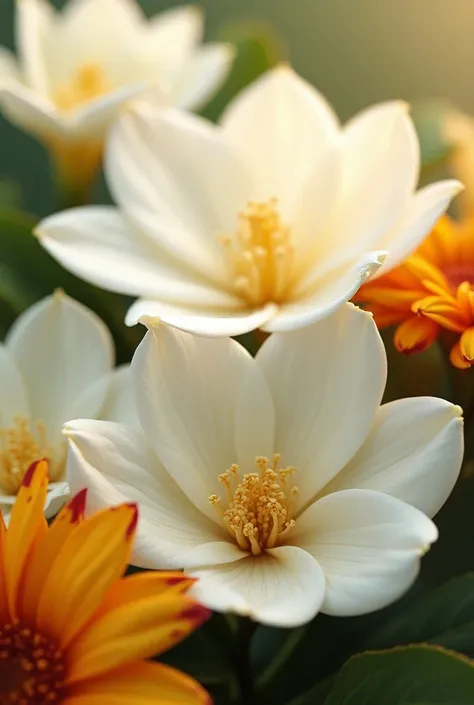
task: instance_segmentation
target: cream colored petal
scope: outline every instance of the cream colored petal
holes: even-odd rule
[[[0,428],[7,428],[11,426],[16,416],[20,415],[29,416],[29,409],[28,394],[20,371],[13,356],[5,345],[0,344],[0,387],[1,391],[0,398]]]
[[[225,133],[245,152],[250,165],[258,178],[258,189],[252,198],[266,200],[272,197],[280,198],[285,213],[291,213],[298,200],[302,187],[328,144],[336,141],[339,131],[337,119],[327,102],[311,85],[301,78],[288,66],[282,65],[267,73],[244,90],[227,108],[221,120]]]
[[[218,301],[216,296],[216,305],[212,306],[194,305],[190,296],[190,303],[186,306],[181,306],[143,299],[137,300],[127,312],[126,325],[135,325],[140,319],[157,318],[178,329],[197,335],[203,335],[211,337],[234,336],[240,335],[263,326],[271,320],[276,313],[278,309],[275,305],[269,304],[260,309],[252,311],[242,311],[237,308],[233,309],[225,304],[225,299],[222,300],[220,311],[217,305]]]
[[[399,500],[384,494],[367,490],[346,490],[329,495],[317,501],[298,519],[290,540],[307,551],[319,562],[326,579],[326,594],[321,610],[326,613],[337,616],[354,616],[371,612],[386,606],[402,596],[415,579],[419,569],[420,559],[437,538],[436,526],[422,512]]]
[[[105,402],[100,413],[100,417],[105,420],[123,424],[133,427],[138,427],[139,423],[136,411],[132,383],[131,373],[129,365],[121,365],[110,373],[109,377],[108,392]]]
[[[419,172],[419,146],[416,133],[405,104],[393,102],[374,106],[354,118],[344,129],[341,145],[341,154],[343,171],[338,210],[331,227],[332,238],[327,244],[331,249],[344,248],[348,256],[360,256],[361,252],[378,248],[383,249],[383,240],[402,217],[409,203],[417,184]]]
[[[227,541],[227,535],[222,528],[202,515],[180,490],[165,470],[140,431],[123,425],[100,421],[77,420],[67,423],[66,433],[70,441],[70,450],[68,460],[68,478],[73,494],[87,486],[87,510],[89,514],[105,507],[127,502],[138,502],[140,520],[134,546],[133,563],[142,567],[158,569],[178,569],[204,561],[209,564],[239,559],[241,553],[234,544]]]
[[[108,329],[95,313],[62,293],[58,292],[32,306],[17,319],[7,336],[6,345],[20,371],[29,395],[31,413],[34,419],[44,421],[48,432],[48,440],[54,444],[61,438],[61,426],[74,410],[82,393],[97,380],[111,370],[114,358],[113,341]],[[89,398],[88,415],[94,416],[100,409],[105,399],[105,388],[102,393]]]
[[[323,266],[314,269],[300,282],[298,295],[288,302],[280,306],[276,314],[266,323],[262,325],[263,330],[270,332],[286,332],[305,327],[323,319],[332,314],[343,304],[350,300],[362,284],[380,268],[385,258],[385,253],[375,252],[370,252],[365,255],[354,265],[335,267],[333,271],[322,273]]]
[[[250,374],[255,363],[245,349],[234,341],[224,338],[214,339],[194,337],[161,324],[151,327],[137,349],[131,365],[139,417],[148,440],[167,470],[189,499],[205,514],[220,525],[218,510],[208,502],[210,496],[221,492],[222,486],[218,479],[219,475],[238,461],[235,434],[235,412],[236,402],[243,380]]]
[[[214,287],[211,283],[193,276],[185,268],[162,253],[140,233],[136,232],[128,222],[114,208],[93,206],[85,208],[73,209],[56,214],[41,221],[35,232],[44,246],[62,265],[75,274],[103,288],[131,295],[155,296],[167,301],[228,308],[239,303],[237,299]]]
[[[238,217],[252,193],[252,176],[244,167],[237,151],[214,126],[200,118],[171,109],[158,109],[140,100],[134,110],[129,110],[121,116],[112,131],[106,154],[106,171],[109,184],[118,204],[137,227],[157,243],[162,251],[224,287],[230,288],[233,275],[228,254],[222,242],[223,235],[232,235],[238,227]]]
[[[231,45],[215,43],[210,43],[198,49],[184,70],[184,75],[173,89],[171,95],[172,103],[181,109],[192,110],[197,110],[206,104],[221,87],[225,82],[229,73],[236,52]]]
[[[443,505],[451,492],[458,477],[463,457],[463,429],[462,412],[459,408],[442,399],[426,397],[418,397],[396,401],[382,406],[378,411],[371,431],[360,449],[347,465],[324,490],[324,494],[344,489],[355,488],[375,490],[391,495],[418,508],[429,516],[434,516]]]
[[[325,588],[324,574],[316,560],[307,552],[293,546],[284,546],[268,551],[260,556],[249,556],[239,561],[193,571],[193,575],[200,579],[193,589],[193,595],[210,608],[222,611],[233,611],[250,617],[260,623],[280,627],[295,627],[310,621],[318,612],[324,598]]]
[[[445,212],[453,198],[463,189],[462,185],[457,180],[445,180],[427,186],[419,190],[412,198],[404,215],[392,232],[388,234],[381,244],[389,253],[383,266],[374,276],[380,276],[400,263],[415,250],[429,233],[441,215]]]
[[[256,360],[266,377],[272,394],[276,412],[275,451],[282,454],[282,463],[296,468],[294,482],[299,488],[297,499],[300,509],[313,501],[318,492],[340,471],[362,445],[370,430],[383,394],[387,372],[385,351],[379,334],[371,316],[350,304],[346,304],[331,316],[307,328],[286,334],[275,334],[267,339],[257,354]]]
[[[0,47],[0,89],[8,83],[21,83],[20,68],[14,54],[4,47]]]
[[[41,139],[53,137],[65,138],[67,130],[64,123],[52,104],[39,94],[17,83],[9,82],[0,89],[0,104],[7,118],[24,130]]]
[[[48,94],[50,83],[47,64],[47,56],[48,46],[51,41],[53,28],[55,21],[54,7],[46,0],[20,0],[16,5],[16,42],[25,82],[32,90],[44,95]]]

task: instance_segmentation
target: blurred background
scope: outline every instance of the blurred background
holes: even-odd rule
[[[441,97],[474,114],[474,43],[471,38],[474,27],[474,0],[469,0],[300,0],[202,0],[198,4],[206,11],[208,39],[226,35],[232,22],[257,19],[273,29],[284,45],[277,52],[288,58],[297,70],[325,94],[344,120],[367,104],[390,98],[402,98],[412,101],[428,97]],[[11,179],[20,183],[23,206],[41,216],[53,209],[51,185],[44,177],[46,157],[37,142],[0,119],[0,179]],[[0,0],[0,44],[13,47],[13,20],[15,0]],[[151,15],[165,8],[184,3],[176,0],[140,0],[146,14]],[[65,3],[55,0],[59,8]]]

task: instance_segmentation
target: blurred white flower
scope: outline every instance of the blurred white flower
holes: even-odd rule
[[[159,102],[186,108],[197,108],[207,101],[226,78],[232,59],[232,48],[223,44],[202,44],[203,24],[201,12],[194,7],[186,6],[167,11],[147,21],[135,0],[70,0],[64,11],[59,14],[47,0],[17,0],[16,29],[18,60],[4,48],[0,54],[0,97],[5,113],[14,123],[43,140],[53,153],[67,178],[86,181],[99,165],[104,135],[118,109],[125,101],[153,86]]]
[[[50,516],[56,513],[68,494],[65,472],[67,445],[61,432],[63,423],[73,415],[104,418],[133,424],[133,404],[130,392],[129,366],[113,370],[114,360],[113,341],[107,328],[94,312],[58,291],[26,310],[14,323],[0,349],[0,509],[7,514],[14,501],[24,475],[31,463],[46,456],[50,463],[50,484],[45,515]]]
[[[332,110],[321,95],[286,66],[280,66],[246,89],[228,108],[219,127],[172,109],[160,111],[142,101],[123,113],[111,134],[106,161],[107,180],[120,210],[98,207],[63,212],[41,222],[37,233],[47,250],[72,272],[105,288],[141,297],[131,308],[126,322],[133,325],[141,315],[151,315],[188,332],[209,335],[235,335],[260,327],[269,332],[293,329],[317,321],[351,298],[361,284],[383,261],[380,251],[389,250],[388,266],[394,266],[416,247],[459,189],[457,181],[441,181],[414,194],[419,174],[419,144],[404,103],[386,103],[366,110],[341,129]]]
[[[72,490],[88,487],[89,512],[127,500],[140,503],[140,520],[133,562],[147,568],[182,568],[199,578],[197,597],[213,609],[232,610],[272,625],[293,626],[309,621],[318,611],[341,616],[356,615],[379,609],[401,596],[416,577],[421,557],[438,535],[430,519],[445,502],[458,476],[463,452],[461,409],[441,399],[424,397],[401,400],[379,407],[386,380],[386,355],[379,335],[370,315],[347,303],[329,318],[297,332],[269,336],[254,360],[235,340],[194,337],[148,320],[151,326],[132,360],[131,374],[142,431],[117,423],[85,420],[69,421],[65,431],[70,440],[68,475]]]

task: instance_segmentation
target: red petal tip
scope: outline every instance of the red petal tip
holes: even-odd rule
[[[31,464],[26,471],[22,481],[22,486],[28,488],[31,486],[35,473],[38,467],[42,464],[48,462],[46,458],[42,458],[32,463]]]
[[[127,528],[126,535],[127,539],[132,539],[135,533],[137,528],[139,515],[138,508],[136,504],[127,504],[126,506],[130,507],[134,511],[130,522]]]
[[[193,622],[198,625],[202,624],[209,619],[212,614],[211,610],[203,606],[198,603],[196,603],[185,609],[181,614],[180,613],[181,618],[189,620]]]
[[[71,514],[71,523],[77,523],[81,521],[84,517],[87,494],[87,489],[85,488],[78,493],[69,501],[68,508]]]

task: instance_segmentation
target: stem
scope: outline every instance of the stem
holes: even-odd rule
[[[250,651],[251,641],[257,626],[255,622],[247,618],[240,618],[234,644],[235,646],[234,657],[235,671],[240,691],[240,701],[242,705],[253,705],[256,703],[252,669],[250,659]]]

